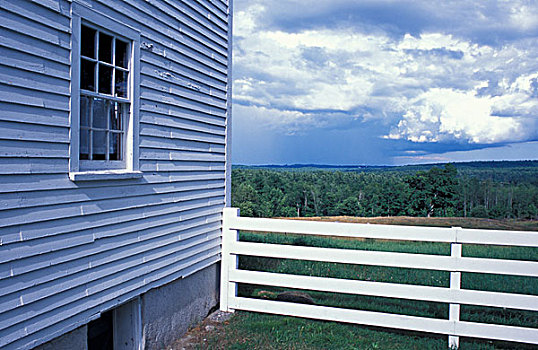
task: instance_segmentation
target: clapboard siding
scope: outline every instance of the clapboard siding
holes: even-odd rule
[[[77,184],[67,181],[63,177],[67,178],[67,174],[60,176],[46,174],[44,175],[27,175],[23,177],[11,175],[0,175],[0,193],[10,193],[17,192],[24,196],[24,192],[43,191],[52,191],[65,189],[88,188],[107,188],[107,192],[111,188],[116,188],[118,184],[108,181],[95,181]],[[179,172],[167,172],[149,173],[144,176],[144,183],[148,185],[153,184],[169,183],[172,186],[181,186],[181,182],[197,180],[206,180],[225,179],[224,173],[217,171],[183,171]],[[138,180],[125,180],[121,183],[125,186],[134,185],[140,185]]]
[[[70,62],[70,49],[61,48],[57,46],[26,35],[1,25],[3,21],[0,21],[0,41],[0,46],[26,53],[42,58],[46,59],[69,66]]]
[[[219,261],[222,212],[225,198],[226,138],[226,122],[229,100],[228,73],[228,1],[190,0],[181,2],[170,0],[135,0],[127,2],[110,0],[42,0],[0,1],[0,191],[0,347],[8,349],[31,348],[88,322],[99,314],[151,289],[189,275]],[[78,2],[140,32],[139,145],[139,167],[143,174],[141,179],[73,182],[69,180],[71,52],[71,2]]]
[[[30,86],[32,90],[36,90],[65,96],[69,98],[70,93],[69,90],[69,81],[49,76],[45,76],[31,72],[27,72],[23,70],[13,68],[0,64],[0,83],[8,85],[26,88]]]
[[[7,47],[1,47],[2,55],[2,63],[3,65],[44,75],[58,79],[70,80],[69,72],[65,69],[65,65],[48,59],[19,51],[17,51]]]
[[[26,139],[10,140],[0,139],[0,158],[6,157],[43,158],[68,158],[68,144],[62,143],[47,143],[30,141],[26,141]],[[0,208],[3,208],[5,204],[0,196]]]
[[[92,201],[112,199],[123,199],[127,201],[131,198],[136,198],[142,196],[147,196],[158,197],[158,195],[189,191],[200,189],[222,188],[225,185],[223,179],[195,179],[197,180],[179,183],[171,183],[132,185],[120,187],[116,186],[109,188],[105,191],[98,187],[81,189],[76,189],[63,190],[59,189],[46,191],[36,191],[17,193],[8,193],[0,194],[0,208],[3,212],[0,211],[0,215],[8,209],[15,209],[63,204],[88,203]]]
[[[8,11],[25,19],[28,20],[28,24],[32,26],[34,21],[38,22],[42,25],[54,30],[63,32],[69,34],[71,33],[70,20],[69,16],[58,16],[57,13],[51,11],[36,3],[35,4],[29,3],[24,4],[22,1],[14,1],[2,0],[0,3],[2,10]],[[17,20],[19,19],[13,16],[13,20]]]

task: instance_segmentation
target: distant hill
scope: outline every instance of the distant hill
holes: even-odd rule
[[[272,164],[262,165],[233,165],[233,169],[264,169],[277,170],[300,171],[325,170],[346,171],[409,171],[428,170],[433,167],[440,167],[447,163],[432,163],[428,164],[406,165],[401,166],[355,165],[341,165],[319,164],[296,164],[276,165]],[[475,169],[480,168],[538,168],[538,160],[526,160],[524,161],[483,161],[461,162],[456,162],[452,163],[459,169],[471,168]]]

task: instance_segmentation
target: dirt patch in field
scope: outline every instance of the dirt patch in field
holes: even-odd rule
[[[283,219],[297,220],[318,221],[340,222],[351,223],[362,223],[411,226],[461,227],[465,228],[482,229],[517,230],[521,230],[538,231],[538,221],[534,220],[501,220],[481,218],[442,217],[409,217],[405,216],[389,217],[361,217],[339,216],[328,216],[326,217],[310,217],[280,218]]]
[[[182,350],[205,349],[209,349],[208,340],[222,333],[229,323],[230,318],[234,314],[220,311],[215,311],[210,315],[200,324],[190,330],[181,338],[165,349],[170,350]]]

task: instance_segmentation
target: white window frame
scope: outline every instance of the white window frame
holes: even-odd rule
[[[125,179],[141,177],[142,174],[139,170],[139,92],[140,70],[140,33],[136,30],[109,17],[77,3],[72,3],[71,66],[70,142],[69,176],[72,181],[107,180]],[[103,161],[88,161],[79,159],[80,137],[80,103],[81,27],[83,23],[96,28],[106,34],[112,34],[130,42],[129,85],[130,108],[129,116],[125,122],[123,159],[125,166],[120,169],[115,168]]]

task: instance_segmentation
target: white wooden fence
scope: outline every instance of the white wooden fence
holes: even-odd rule
[[[462,257],[462,244],[477,244],[538,247],[538,232],[532,232],[426,227],[338,223],[240,217],[238,209],[225,207],[223,222],[221,293],[220,306],[223,311],[243,310],[400,329],[444,334],[449,336],[449,347],[459,347],[459,337],[473,337],[538,344],[538,329],[534,328],[460,321],[460,304],[464,304],[538,311],[538,296],[460,289],[462,272],[468,272],[538,277],[538,262]],[[450,271],[450,288],[317,277],[239,270],[237,262],[240,255],[327,262]],[[437,302],[450,304],[449,319],[440,319],[312,305],[241,297],[237,296],[237,283],[243,283],[309,290]],[[442,242],[451,244],[451,256],[337,249],[244,242],[238,241],[238,230],[283,233],[413,241]]]

